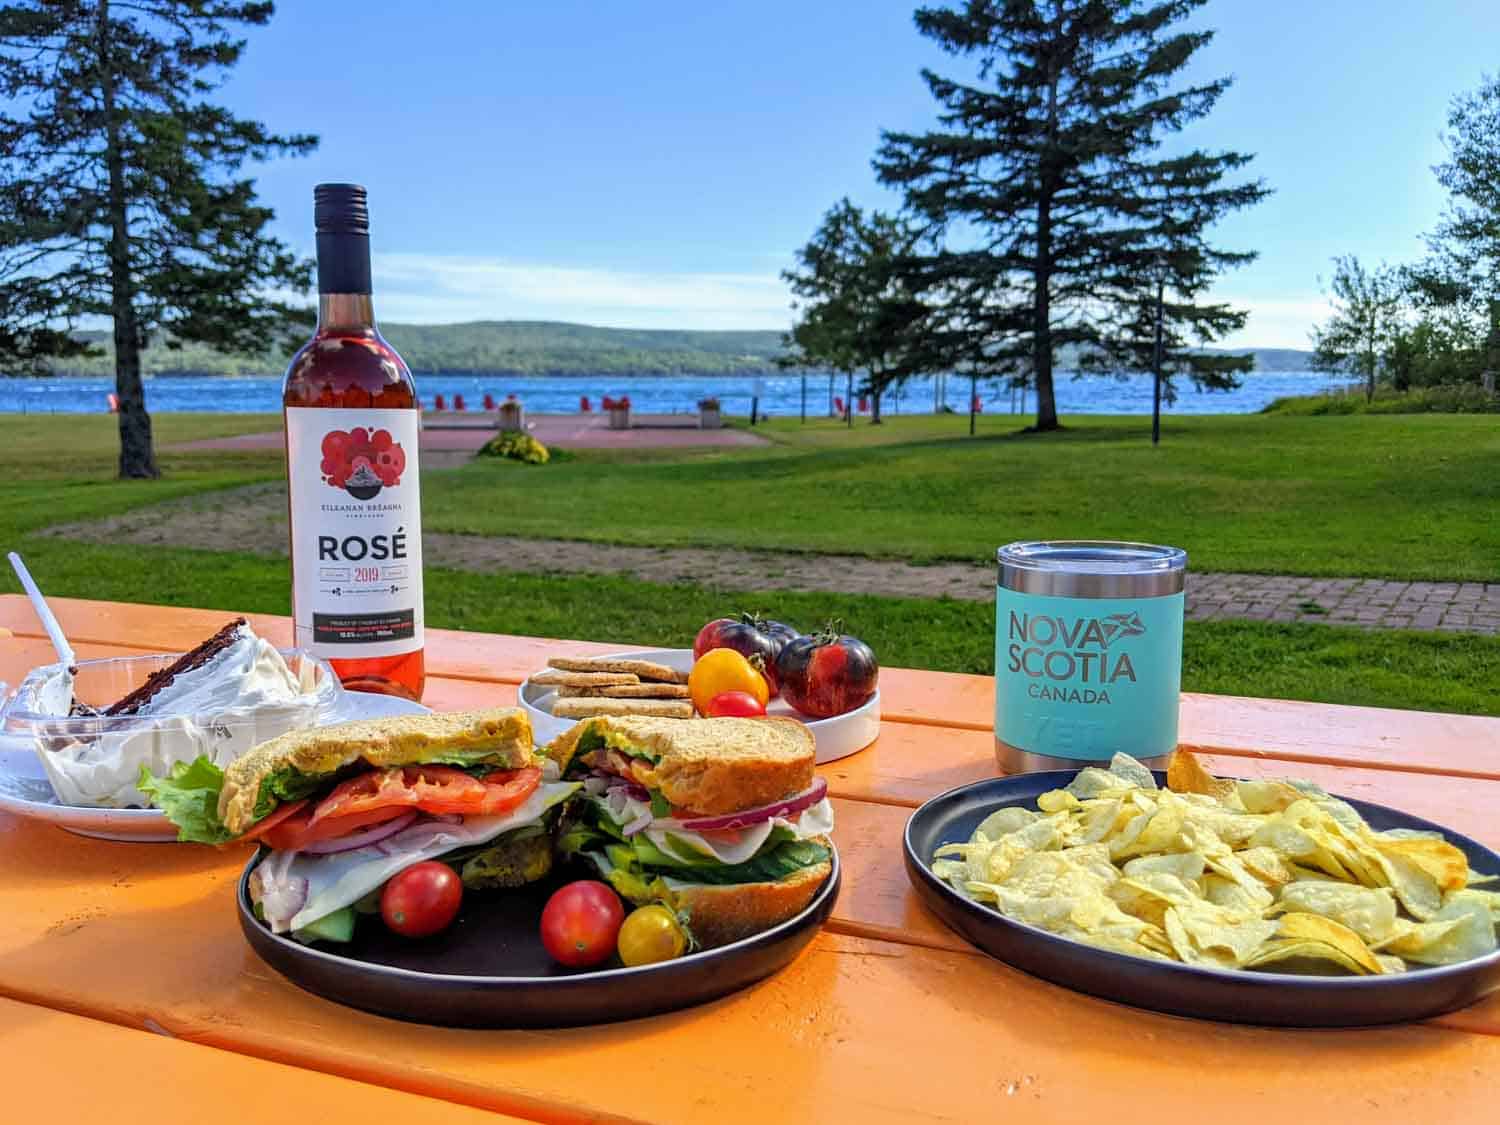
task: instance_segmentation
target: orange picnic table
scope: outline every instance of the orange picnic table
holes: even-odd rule
[[[246,1091],[259,1081],[278,1117],[301,1099],[338,1104],[338,1081],[352,1091],[332,1120],[408,1114],[424,1120],[445,1101],[538,1121],[966,1121],[1199,1120],[1259,1122],[1358,1113],[1439,1121],[1492,1122],[1500,1070],[1500,996],[1424,1024],[1352,1031],[1298,1031],[1201,1022],[1119,1006],[1037,980],[977,952],[918,904],[901,865],[901,831],[912,808],[937,792],[993,774],[990,678],[885,668],[880,679],[886,721],[873,747],[822,769],[835,803],[846,881],[832,921],[795,964],[762,984],[707,1006],[629,1023],[556,1031],[472,1031],[410,1025],[342,1007],[299,990],[259,960],[240,936],[232,896],[249,849],[101,842],[0,813],[0,998],[0,1042],[28,1044],[4,1069],[37,1073],[33,1105],[62,1109],[39,1092],[60,1089],[81,1106],[113,1107],[115,1119],[202,1120],[204,1105],[237,1105],[258,1113]],[[1245,776],[1303,775],[1336,792],[1398,806],[1500,847],[1500,719],[1185,694],[1180,732],[1216,772]],[[511,703],[521,680],[551,655],[596,653],[623,646],[429,630],[427,703],[440,709]],[[189,648],[224,622],[225,612],[59,600],[59,617],[82,658]],[[0,679],[13,681],[53,656],[24,598],[0,596]],[[117,1053],[157,1076],[127,1090],[122,1066],[89,1067],[84,1058]],[[285,644],[286,618],[253,617],[255,629]],[[204,1053],[151,1040],[150,1031],[218,1050]]]

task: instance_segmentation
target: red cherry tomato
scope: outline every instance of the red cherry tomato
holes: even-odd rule
[[[619,896],[605,883],[593,879],[567,884],[554,893],[543,908],[540,925],[542,942],[550,956],[564,966],[577,968],[597,965],[610,958],[615,951],[618,934],[624,919],[624,911]]]
[[[764,717],[766,713],[765,706],[752,694],[742,691],[726,691],[714,696],[709,703],[707,714],[711,717]]]
[[[446,865],[436,861],[424,861],[405,869],[387,882],[381,896],[381,913],[387,927],[400,935],[413,938],[427,937],[446,929],[456,917],[462,901],[463,885],[458,875]]]

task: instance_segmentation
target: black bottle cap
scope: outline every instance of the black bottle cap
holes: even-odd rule
[[[366,187],[351,183],[325,183],[314,186],[315,230],[317,234],[369,234],[369,220]]]

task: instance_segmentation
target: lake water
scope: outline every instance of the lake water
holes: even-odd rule
[[[602,395],[629,396],[635,411],[643,413],[694,412],[699,399],[717,395],[727,414],[748,414],[755,378],[714,376],[625,377],[607,376],[531,377],[424,374],[416,376],[419,393],[428,408],[440,393],[451,407],[455,394],[462,394],[469,410],[479,409],[487,392],[499,400],[514,392],[531,413],[570,413],[578,410],[581,396],[588,396],[597,411]],[[281,377],[159,377],[146,379],[146,403],[153,412],[275,412],[280,409]],[[0,412],[91,413],[106,411],[112,378],[0,378]],[[1208,394],[1185,388],[1169,411],[1175,414],[1252,413],[1281,396],[1315,393],[1332,385],[1329,377],[1317,372],[1256,374],[1245,378],[1238,391]],[[1063,376],[1057,384],[1057,403],[1060,414],[1150,414],[1152,394],[1151,377],[1143,375],[1123,379]],[[778,375],[762,378],[761,410],[780,417],[800,413],[803,388],[798,375]],[[914,380],[896,396],[888,396],[883,406],[890,413],[932,412],[937,402],[933,378]],[[826,415],[830,410],[828,376],[807,377],[807,411],[810,416]],[[1005,413],[1012,407],[1010,392],[981,383],[979,393],[986,413]],[[946,401],[955,411],[968,411],[968,379],[952,376],[946,380]],[[836,376],[833,394],[843,396],[845,380]],[[1034,411],[1036,396],[1028,394],[1025,407]]]

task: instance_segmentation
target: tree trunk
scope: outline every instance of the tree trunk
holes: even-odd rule
[[[106,128],[106,158],[109,179],[108,202],[111,231],[109,251],[111,282],[111,307],[116,358],[116,386],[120,445],[119,474],[121,478],[155,478],[160,475],[154,459],[150,418],[146,410],[140,367],[141,341],[134,308],[128,239],[129,233],[124,163],[115,111],[114,81],[109,58],[109,35],[108,0],[101,0],[98,10],[98,60]]]
[[[1044,196],[1038,208],[1037,257],[1034,274],[1033,361],[1037,395],[1037,415],[1035,429],[1039,432],[1053,431],[1060,428],[1057,417],[1053,381],[1053,348],[1050,331],[1050,283],[1051,261],[1050,200]]]
[[[872,384],[873,406],[871,424],[881,424],[881,401],[883,373],[872,372]]]
[[[1053,383],[1053,348],[1050,331],[1050,278],[1053,266],[1051,241],[1051,205],[1054,193],[1053,176],[1044,156],[1038,179],[1037,237],[1034,273],[1033,358],[1037,395],[1036,432],[1059,430]],[[1051,72],[1048,93],[1048,139],[1056,141],[1058,76],[1055,69]],[[1055,31],[1061,37],[1061,15],[1054,8]]]

